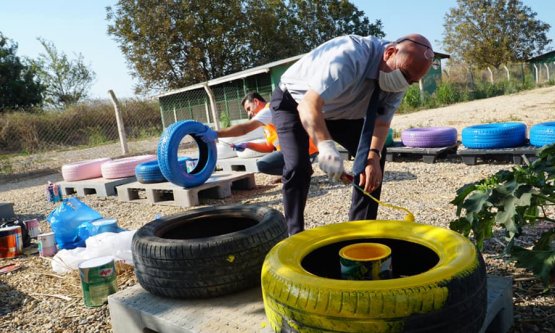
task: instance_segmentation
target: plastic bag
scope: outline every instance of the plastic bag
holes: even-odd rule
[[[88,238],[86,242],[86,248],[80,247],[69,250],[61,250],[52,258],[52,268],[54,272],[61,274],[69,272],[72,270],[78,269],[78,265],[82,262],[89,259],[106,256],[113,256],[115,260],[122,260],[128,264],[133,265],[133,262],[131,249],[133,236],[136,230],[126,231],[118,233],[105,232]]]
[[[85,244],[85,240],[80,237],[78,233],[78,227],[85,222],[90,222],[103,218],[99,213],[88,206],[75,197],[71,197],[63,200],[61,204],[57,207],[48,215],[47,220],[50,224],[51,228],[54,233],[57,245],[59,249],[72,249],[78,247],[83,247]]]

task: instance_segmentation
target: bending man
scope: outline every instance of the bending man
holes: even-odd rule
[[[399,106],[406,90],[410,84],[417,82],[425,75],[432,63],[434,55],[430,42],[422,35],[412,34],[391,43],[371,37],[344,36],[333,39],[321,45],[301,58],[282,75],[279,87],[273,91],[271,105],[273,120],[276,126],[285,162],[284,172],[282,177],[284,210],[290,236],[304,230],[304,212],[312,170],[308,152],[309,138],[317,142],[319,167],[331,178],[337,180],[344,174],[343,159],[336,149],[334,141],[346,148],[350,155],[355,156],[355,167],[362,162],[361,170],[354,170],[355,182],[379,199],[385,161],[383,150],[388,130],[394,113]],[[375,219],[377,215],[377,204],[358,190],[353,189],[349,220]],[[362,135],[366,115],[372,134]],[[363,152],[356,158],[357,149]],[[359,138],[362,143],[359,149]]]

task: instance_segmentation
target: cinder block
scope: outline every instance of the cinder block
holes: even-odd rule
[[[74,194],[81,197],[86,195],[95,194],[100,197],[114,196],[117,195],[116,187],[120,185],[136,181],[136,177],[126,177],[128,178],[110,179],[98,178],[76,181],[63,181],[56,183],[60,186],[63,195],[68,196]]]
[[[192,188],[184,188],[168,182],[145,184],[134,182],[117,187],[118,199],[124,201],[147,202],[153,204],[170,205],[184,207],[189,207],[199,205],[200,198],[216,198],[218,199],[232,196],[232,189],[248,190],[256,187],[254,174],[247,172],[214,172],[210,178],[203,184]],[[145,191],[143,198],[138,193]]]
[[[222,159],[217,161],[216,166],[222,169],[222,171],[230,172],[232,171],[257,172],[259,171],[256,163],[259,158],[231,158],[227,159]]]

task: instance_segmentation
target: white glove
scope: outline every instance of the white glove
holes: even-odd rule
[[[319,152],[318,157],[318,161],[320,169],[326,173],[330,178],[335,180],[339,180],[344,171],[343,159],[337,150],[334,141],[330,140],[325,140],[318,143],[318,148]]]

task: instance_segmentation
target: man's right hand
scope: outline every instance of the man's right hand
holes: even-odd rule
[[[344,172],[343,159],[337,150],[334,141],[330,140],[323,140],[318,143],[318,151],[319,149],[318,161],[320,169],[326,173],[328,177],[335,180],[339,180],[343,173]]]
[[[231,147],[235,150],[241,152],[243,152],[247,147],[248,149],[248,143],[244,142],[245,143],[232,144]]]

